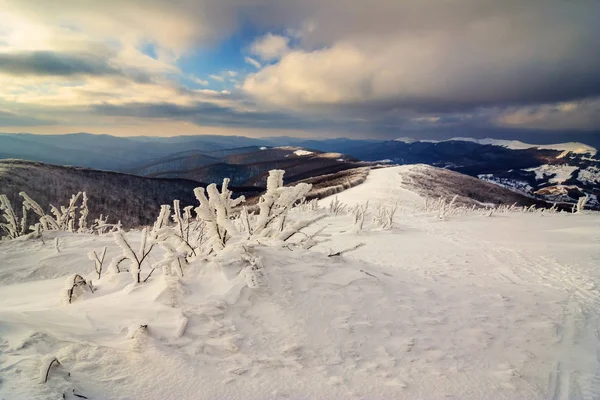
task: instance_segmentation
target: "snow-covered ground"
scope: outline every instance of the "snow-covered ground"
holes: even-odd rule
[[[545,164],[535,168],[524,169],[526,171],[530,171],[535,173],[537,180],[541,180],[545,179],[545,176],[553,176],[549,181],[550,183],[561,184],[565,181],[571,178],[573,173],[579,169],[579,168],[575,166],[566,165],[551,165]]]
[[[107,273],[98,281],[86,253],[108,247],[107,260],[120,253],[112,237],[46,232],[44,245],[39,239],[17,239],[0,244],[0,399],[61,399],[75,399],[73,392],[91,399],[594,399],[600,397],[600,268],[600,215],[596,213],[497,213],[489,217],[478,211],[439,219],[436,212],[423,212],[424,199],[404,187],[408,166],[372,170],[365,183],[336,195],[348,208],[370,201],[364,229],[358,230],[350,213],[327,214],[328,199],[321,200],[321,211],[296,211],[297,215],[319,213],[329,215],[304,231],[308,234],[324,227],[319,244],[308,250],[272,241],[253,248],[253,256],[261,259],[262,275],[249,277],[247,270],[241,270],[240,248],[230,248],[210,262],[195,262],[180,279],[156,271],[146,283],[135,284],[130,273]],[[84,294],[69,305],[64,299],[64,279],[75,272],[93,280],[96,292]],[[370,222],[378,207],[390,207],[398,203],[393,229],[380,229]],[[61,362],[50,371],[47,383],[43,383],[47,362],[55,357]],[[329,255],[365,243],[361,248],[336,256]],[[135,243],[140,232],[129,232],[125,236]],[[161,252],[152,253],[150,262],[161,259]],[[59,252],[55,249],[54,238],[59,237]]]

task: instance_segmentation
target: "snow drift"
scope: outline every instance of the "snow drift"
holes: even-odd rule
[[[111,235],[48,231],[46,240],[19,238],[0,243],[0,397],[12,399],[132,399],[201,399],[330,398],[409,399],[453,398],[462,399],[503,399],[594,398],[600,395],[598,357],[600,346],[596,333],[599,325],[598,217],[594,212],[569,213],[516,208],[485,209],[460,206],[448,199],[444,216],[423,197],[402,184],[409,180],[407,167],[373,170],[364,183],[331,198],[305,203],[292,202],[308,188],[298,187],[285,202],[277,173],[271,179],[271,193],[262,199],[263,210],[293,204],[269,231],[255,229],[265,222],[258,216],[224,217],[230,202],[226,190],[200,197],[199,215],[216,230],[198,247],[207,250],[195,256],[185,247],[159,246],[148,254],[142,277],[148,276],[150,265],[164,265],[140,284],[125,261],[120,272],[108,267],[98,278],[97,258],[114,259],[124,252]],[[133,250],[154,244],[147,232],[178,231],[177,212],[164,208],[154,227],[121,233]],[[94,289],[81,291],[71,303],[65,300],[65,282],[73,282],[73,274],[80,274]],[[393,208],[392,226],[381,226],[377,217]],[[162,263],[184,258],[183,274]],[[286,227],[295,227],[297,234],[284,241]],[[234,233],[224,243],[223,227]],[[362,225],[357,225],[357,212],[361,211]],[[170,243],[181,242],[171,235]]]

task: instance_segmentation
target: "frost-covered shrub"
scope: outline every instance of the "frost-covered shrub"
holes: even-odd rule
[[[163,205],[153,227],[142,230],[142,240],[137,253],[121,231],[114,233],[115,241],[123,252],[111,261],[109,269],[120,272],[124,262],[128,261],[127,267],[138,283],[146,281],[155,269],[162,269],[164,275],[184,276],[189,265],[196,259],[201,260],[215,259],[229,253],[233,249],[243,248],[245,252],[233,251],[248,267],[245,271],[249,286],[258,285],[259,271],[262,267],[259,259],[250,255],[251,248],[268,243],[279,243],[287,241],[302,229],[327,215],[313,215],[310,219],[290,218],[289,214],[293,207],[303,202],[312,185],[302,183],[289,187],[282,186],[284,171],[274,170],[269,173],[266,192],[261,196],[255,208],[257,212],[249,213],[246,207],[239,207],[245,199],[241,197],[234,199],[228,187],[229,180],[225,179],[220,192],[213,183],[205,189],[199,187],[194,191],[200,205],[194,209],[188,206],[182,209],[179,201],[175,200],[172,205]],[[144,262],[155,246],[160,246],[164,251],[163,259],[154,263],[145,280],[141,276]],[[314,246],[315,238],[322,230],[310,236],[306,235],[294,244],[307,248]],[[103,257],[96,254],[90,254],[90,258],[95,260],[97,273],[101,274]],[[316,202],[310,202],[310,209],[316,209]],[[261,239],[273,239],[274,241],[261,241]]]
[[[107,230],[114,229],[120,229],[120,224],[114,225],[108,225],[104,217],[95,220],[94,224],[89,228],[87,220],[89,214],[88,203],[88,198],[85,192],[79,192],[71,197],[68,205],[58,207],[51,205],[51,210],[48,215],[39,204],[24,192],[18,193],[22,198],[22,212],[20,218],[15,212],[6,195],[0,195],[0,210],[5,223],[0,223],[0,227],[4,233],[3,238],[12,239],[35,231],[39,237],[42,231],[65,231],[83,233],[102,233]],[[32,211],[39,221],[31,221],[31,226],[28,216],[28,211]]]
[[[299,204],[297,206],[299,210],[304,211],[316,211],[320,208],[318,203],[318,199],[316,198],[309,201],[304,200],[306,199],[301,200]]]
[[[149,237],[147,228],[144,228],[142,232],[142,238],[138,252],[136,253],[125,237],[122,232],[115,232],[114,237],[116,242],[123,252],[122,256],[115,258],[111,264],[115,265],[117,269],[119,264],[125,260],[129,260],[130,264],[129,270],[137,283],[142,283],[141,274],[143,263],[154,247],[153,240],[148,241]],[[147,280],[154,270],[151,271],[144,281]],[[118,260],[116,264],[114,260]]]
[[[229,179],[224,179],[221,192],[219,192],[216,185],[212,184],[207,187],[205,192],[204,188],[196,188],[194,192],[200,204],[195,210],[199,221],[203,221],[206,225],[208,240],[211,250],[217,252],[223,249],[227,242],[237,231],[231,219],[233,208],[237,206],[245,200],[244,196],[234,199],[231,198],[232,192],[228,189]]]
[[[447,203],[445,198],[440,199],[438,210],[438,218],[440,219],[444,219],[452,214],[454,210],[454,205],[458,196],[459,195],[455,195],[449,203]]]
[[[331,201],[328,208],[330,213],[336,216],[344,212],[345,211],[347,206],[341,202],[339,200],[337,196],[335,196]]]
[[[210,245],[206,245],[208,241],[208,236],[206,232],[207,223],[199,218],[192,215],[192,206],[185,207],[182,212],[179,200],[174,200],[172,209],[170,205],[162,205],[160,213],[149,234],[152,242],[158,245],[165,251],[163,259],[153,264],[153,268],[162,268],[166,275],[176,275],[183,276],[185,268],[193,258],[200,256],[206,256],[205,252],[210,252]],[[169,223],[172,219],[173,224]],[[226,184],[224,189],[227,190]]]
[[[270,237],[281,236],[280,233],[286,236],[306,226],[307,221],[299,221],[291,224],[288,218],[288,214],[292,207],[301,201],[311,189],[311,185],[306,183],[300,183],[294,186],[288,187],[283,187],[283,176],[286,171],[280,170],[270,170],[267,182],[267,188],[266,193],[261,196],[258,204],[259,212],[252,224],[250,224],[251,229],[249,233],[251,237]]]
[[[88,291],[93,293],[93,286],[85,280],[82,276],[77,274],[73,274],[66,279],[65,283],[65,287],[63,291],[63,295],[64,301],[70,304],[84,293]]]
[[[258,288],[261,286],[264,274],[263,273],[263,266],[261,257],[251,254],[246,248],[245,251],[241,256],[242,260],[246,261],[248,265],[244,268],[243,272],[246,282],[247,286],[252,289]]]
[[[354,207],[353,207],[351,211],[353,215],[354,219],[354,223],[355,227],[359,230],[363,230],[364,224],[366,217],[367,211],[369,207],[369,201],[365,202],[367,203],[362,204],[358,204]]]
[[[23,224],[27,224],[22,222],[27,220],[24,216],[22,221],[20,221],[13,209],[11,204],[6,195],[0,195],[0,211],[2,211],[2,217],[5,222],[0,223],[0,227],[5,233],[4,237],[11,239],[18,237],[24,234]]]
[[[103,267],[104,260],[106,255],[107,247],[105,246],[101,254],[96,253],[96,251],[92,251],[88,253],[88,258],[92,261],[94,261],[95,272],[97,273],[98,277],[98,279],[102,279],[101,278]]]
[[[587,196],[580,197],[576,205],[576,212],[579,213],[583,212],[587,203],[589,199],[590,198],[586,195]]]
[[[245,206],[235,215],[233,209],[244,201],[243,197],[236,199],[231,199],[231,193],[227,187],[229,180],[225,180],[220,194],[214,184],[207,187],[206,192],[201,188],[194,190],[201,205],[196,208],[197,220],[205,223],[205,233],[207,238],[204,244],[208,249],[208,253],[217,253],[223,249],[230,239],[245,240],[270,237],[280,240],[286,240],[315,220],[290,221],[288,214],[294,206],[301,203],[311,188],[311,184],[301,183],[294,186],[284,187],[283,182],[284,170],[271,170],[268,175],[266,191],[260,198],[256,206],[257,213],[249,213]]]
[[[381,205],[377,208],[376,213],[373,218],[373,223],[378,226],[384,229],[388,229],[393,227],[394,217],[397,211],[398,206],[396,202],[393,206],[387,207]]]
[[[110,224],[106,221],[108,221],[108,216],[101,215],[93,221],[94,222],[90,228],[90,232],[95,234],[102,235],[111,232],[116,232],[121,230],[122,228],[121,222],[119,221],[115,224]]]

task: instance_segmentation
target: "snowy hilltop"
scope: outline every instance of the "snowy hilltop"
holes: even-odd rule
[[[0,399],[388,399],[592,399],[600,396],[600,286],[599,253],[600,214],[585,209],[585,197],[569,211],[513,205],[494,206],[436,188],[434,178],[419,186],[414,182],[433,173],[429,166],[403,166],[371,170],[364,183],[324,199],[307,201],[310,183],[283,186],[283,171],[270,171],[266,191],[255,204],[247,204],[224,185],[195,189],[196,206],[181,207],[179,200],[162,207],[153,225],[127,231],[113,221],[89,215],[85,193],[74,196],[69,204],[47,212],[24,193],[23,207],[0,196],[0,206],[4,240],[0,242]]]

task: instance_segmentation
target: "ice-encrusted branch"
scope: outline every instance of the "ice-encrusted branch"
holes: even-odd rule
[[[106,245],[102,250],[101,257],[96,251],[92,251],[88,253],[88,258],[92,261],[94,261],[95,266],[95,270],[98,275],[98,279],[101,279],[103,265],[107,249]]]
[[[154,243],[148,244],[148,231],[146,227],[142,231],[142,239],[138,253],[135,252],[130,244],[126,239],[122,232],[115,232],[114,237],[116,242],[123,252],[122,258],[117,262],[120,263],[126,259],[130,261],[131,266],[130,271],[137,283],[141,283],[141,271],[143,262],[153,249]]]

